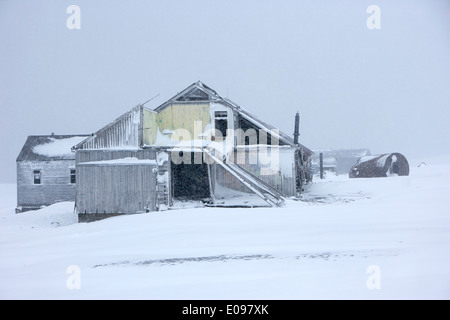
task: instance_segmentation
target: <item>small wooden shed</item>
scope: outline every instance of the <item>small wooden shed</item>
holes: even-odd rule
[[[28,137],[16,160],[17,168],[17,204],[16,213],[25,211],[38,209],[61,201],[75,201],[76,187],[75,153],[71,152],[71,147],[85,139],[88,135],[53,135],[34,135]]]
[[[409,176],[409,164],[406,158],[402,154],[398,153],[389,153],[385,154],[361,157],[357,162],[351,169],[349,173],[349,178],[357,178],[380,177],[386,177],[395,175],[402,176]]]

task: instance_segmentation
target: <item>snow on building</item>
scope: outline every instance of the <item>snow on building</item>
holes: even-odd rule
[[[177,200],[201,200],[208,206],[278,206],[284,202],[284,197],[297,196],[302,192],[304,184],[311,180],[311,151],[274,127],[252,115],[230,100],[222,98],[212,89],[197,81],[152,111],[140,104],[72,148],[76,153],[76,177],[77,181],[76,210],[80,221],[91,221],[114,215],[154,211],[172,207]]]
[[[75,154],[71,151],[71,147],[85,139],[88,135],[53,135],[29,136],[16,160],[17,168],[17,204],[16,213],[36,209],[62,201],[75,201],[76,187]]]
[[[357,162],[351,169],[349,173],[349,178],[385,177],[394,175],[403,176],[409,176],[409,164],[406,158],[402,154],[398,153],[388,153],[390,154],[385,154],[361,157]]]

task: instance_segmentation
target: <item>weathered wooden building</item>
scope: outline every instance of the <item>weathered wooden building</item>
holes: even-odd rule
[[[217,92],[200,82],[196,82],[152,111],[140,104],[72,148],[76,151],[77,185],[76,208],[80,221],[88,221],[112,215],[160,210],[172,206],[175,200],[193,199],[202,200],[209,206],[235,206],[280,205],[286,197],[299,195],[305,183],[311,180],[310,159],[311,151],[274,127],[252,115],[230,100],[220,97]]]
[[[17,204],[16,213],[36,209],[62,201],[75,201],[76,191],[75,153],[71,152],[71,147],[83,140],[86,139],[87,135],[55,135],[51,135],[29,136],[16,160],[17,170]]]
[[[409,164],[405,156],[399,153],[389,153],[385,154],[361,157],[355,165],[351,169],[349,173],[349,178],[359,178],[382,177],[386,177],[395,175],[402,176],[409,176]]]

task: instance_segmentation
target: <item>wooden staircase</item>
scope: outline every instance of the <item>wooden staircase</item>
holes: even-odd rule
[[[209,156],[214,162],[219,165],[252,191],[271,206],[278,207],[284,204],[285,199],[280,191],[263,181],[247,170],[236,164],[230,161],[227,161],[227,157],[221,154],[216,150],[207,147],[203,149],[203,152]]]

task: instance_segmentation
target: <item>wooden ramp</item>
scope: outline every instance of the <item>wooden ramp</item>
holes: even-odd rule
[[[206,148],[202,150],[206,154],[217,164],[232,175],[239,181],[243,184],[259,197],[272,207],[276,207],[280,206],[284,204],[285,200],[281,192],[276,189],[237,164],[231,162],[227,162],[225,156],[215,154],[215,150],[213,150]]]

